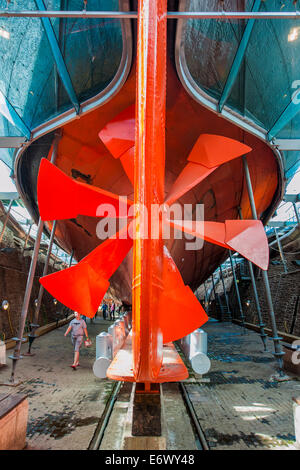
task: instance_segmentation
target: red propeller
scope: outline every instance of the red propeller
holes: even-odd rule
[[[124,238],[125,232],[121,231],[116,237],[106,240],[75,266],[60,272],[42,278],[41,282],[52,295],[70,308],[90,317],[94,316],[109,285],[109,279],[130,250],[133,241],[129,238]],[[79,214],[96,216],[99,204],[112,204],[115,209],[117,217],[123,215],[133,203],[119,196],[92,186],[74,181],[44,158],[41,163],[38,182],[38,200],[41,218],[45,220],[51,220],[75,217]],[[169,252],[165,248],[163,263],[163,289],[159,303],[159,312],[160,324],[164,342],[174,341],[188,334],[207,321],[207,315],[189,287],[185,286],[181,276]],[[201,222],[164,220],[166,224],[220,246],[236,251],[263,269],[267,269],[269,250],[262,222],[253,220],[228,220],[224,222]],[[202,133],[197,140],[188,158],[186,165],[175,181],[165,201],[169,206],[199,183],[221,165],[252,150],[247,145],[226,137]],[[99,136],[115,159],[119,159],[126,173],[133,185],[135,122],[135,114],[134,105],[126,109],[111,121],[100,131]],[[182,322],[182,314],[184,310],[189,312]]]
[[[101,189],[100,188],[76,181],[69,177],[63,172],[45,158],[41,160],[38,178],[37,193],[39,209],[42,220],[47,221],[75,218],[80,214],[90,216],[98,216],[97,211],[100,205],[107,204],[111,205],[115,210],[114,216],[119,216],[126,213],[132,202],[123,197]]]
[[[101,244],[77,264],[69,268],[43,277],[40,281],[44,288],[52,294],[54,298],[66,305],[71,309],[91,318],[93,318],[109,286],[109,279],[114,273],[130,250],[133,243],[131,238],[126,234],[128,226],[116,234],[114,238],[109,238]]]

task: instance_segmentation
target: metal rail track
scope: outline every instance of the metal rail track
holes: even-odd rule
[[[208,443],[206,439],[203,431],[200,424],[194,408],[186,388],[183,382],[178,382],[181,393],[185,404],[196,435],[197,436],[196,443],[200,451],[201,450],[210,450],[209,447]]]
[[[120,390],[124,382],[116,382],[113,387],[110,395],[108,399],[104,410],[100,419],[97,427],[93,437],[89,445],[88,450],[99,450],[101,445],[102,440],[112,412],[115,403]]]
[[[104,436],[105,431],[107,427],[116,401],[119,393],[124,382],[116,382],[113,386],[110,395],[108,399],[104,410],[101,416],[93,437],[89,445],[88,450],[99,450]],[[209,450],[209,446],[206,439],[196,414],[195,410],[191,401],[187,390],[183,382],[178,382],[180,392],[188,413],[195,434],[196,442],[197,447],[201,450]]]

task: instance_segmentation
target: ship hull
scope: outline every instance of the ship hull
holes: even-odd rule
[[[235,139],[249,145],[253,150],[247,156],[253,187],[258,216],[264,220],[270,217],[280,198],[282,182],[279,162],[270,147],[259,139],[213,113],[194,101],[186,92],[176,74],[173,63],[169,60],[167,66],[166,137],[165,191],[167,195],[173,183],[186,164],[189,153],[200,134],[216,134]],[[68,175],[79,181],[93,185],[120,195],[124,195],[133,200],[133,188],[120,162],[113,157],[101,141],[98,135],[105,125],[121,112],[135,102],[135,69],[134,65],[127,81],[119,93],[105,105],[64,126],[59,144],[56,165]],[[251,211],[247,193],[241,157],[221,166],[179,200],[181,204],[203,204],[205,221],[222,221],[239,218],[238,209],[242,210],[243,218],[251,218]],[[227,255],[224,248],[205,242],[200,250],[186,250],[186,239],[179,240],[172,237],[165,242],[186,284],[195,289],[212,273]],[[77,219],[58,221],[56,232],[56,239],[60,246],[70,253],[74,251],[74,257],[78,262],[102,242],[97,235],[98,218],[78,215]],[[42,157],[47,157],[53,138],[53,134],[38,140],[19,157],[17,167],[18,182],[24,197],[25,203],[34,217],[38,217],[36,188],[39,163]],[[131,305],[132,260],[131,250],[110,280],[110,294]]]

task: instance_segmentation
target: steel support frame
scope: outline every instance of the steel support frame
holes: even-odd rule
[[[6,213],[2,228],[0,235],[0,242],[1,244],[4,235],[7,224],[9,217],[12,205],[14,201],[13,198],[10,202],[7,210]]]
[[[23,357],[20,354],[21,349],[21,345],[24,340],[23,336],[28,312],[30,298],[33,284],[37,261],[38,260],[39,250],[44,223],[41,219],[39,219],[38,226],[32,257],[29,271],[27,281],[23,303],[21,313],[19,326],[17,338],[15,338],[16,344],[13,355],[9,356],[12,360],[12,367],[11,376],[9,381],[12,385],[16,385],[15,376],[15,372],[17,361]]]
[[[288,272],[287,263],[285,258],[283,249],[278,235],[277,229],[276,228],[274,229],[277,243],[281,259],[283,264],[285,274],[286,273]]]
[[[31,136],[31,132],[19,115],[15,109],[4,94],[0,91],[0,114],[2,115],[14,126],[29,140]]]
[[[8,356],[12,359],[12,365],[11,376],[9,380],[8,384],[13,385],[17,385],[21,382],[15,380],[15,373],[17,361],[22,358],[21,353],[21,346],[24,340],[23,336],[27,317],[28,313],[29,303],[31,295],[36,267],[38,259],[40,245],[44,224],[41,218],[39,218],[38,226],[31,262],[28,275],[22,308],[21,312],[19,325],[17,338],[14,338],[16,342],[16,345],[12,356]],[[55,136],[52,154],[51,157],[51,163],[55,163],[58,147],[58,143],[61,137],[60,133]]]
[[[219,267],[220,275],[223,287],[224,294],[227,308],[227,311],[231,318],[231,311],[229,306],[229,302],[228,298],[225,284],[223,275],[222,266],[220,265]]]
[[[53,265],[53,269],[54,268],[57,261],[59,248],[57,246],[56,248],[56,252],[54,261]]]
[[[239,45],[233,62],[228,76],[224,87],[222,93],[219,103],[219,112],[221,112],[231,92],[241,67],[247,48],[251,35],[255,20],[256,19],[249,19],[246,26],[241,40]],[[259,9],[261,4],[261,0],[255,0],[253,5],[252,12],[257,12]]]
[[[205,291],[204,302],[207,309],[208,306],[208,297],[207,292],[206,283],[205,280],[203,284],[204,286],[204,293]]]
[[[20,148],[27,140],[28,139],[24,136],[25,137],[7,136],[0,136],[0,148]]]
[[[215,287],[214,278],[214,274],[212,274],[211,277],[212,281],[212,285],[214,294],[214,299],[216,302],[216,294]]]
[[[229,254],[232,271],[232,276],[233,276],[236,293],[238,301],[239,308],[240,314],[241,323],[244,330],[245,333],[245,318],[241,301],[239,289],[236,275],[235,268],[234,263],[233,265],[233,260],[231,252],[231,250],[229,250]]]
[[[80,105],[75,92],[71,79],[58,43],[52,24],[50,19],[45,17],[40,17],[46,34],[48,39],[49,43],[57,68],[58,73],[61,79],[65,89],[75,109],[78,115],[80,111]],[[35,0],[37,7],[40,11],[45,11],[46,7],[43,0]]]
[[[36,336],[35,333],[37,328],[39,327],[38,322],[39,314],[43,295],[44,291],[44,287],[40,284],[39,292],[35,308],[33,323],[31,325],[31,331],[29,335],[29,345],[27,355],[31,355],[31,348],[34,340]],[[43,271],[42,277],[46,276],[48,272],[49,263],[52,251],[52,248],[54,240],[57,221],[54,221],[53,224],[50,237],[47,253]]]
[[[29,223],[29,227],[27,232],[26,237],[24,241],[23,250],[22,248],[22,253],[23,255],[26,248],[29,238],[30,234],[33,224],[32,222],[30,225]]]
[[[298,226],[300,225],[300,219],[298,210],[297,206],[295,202],[293,202],[293,206],[295,213]]]
[[[253,265],[249,260],[247,260],[248,264],[251,281],[253,290],[254,297],[259,324],[260,332],[260,334],[264,349],[264,352],[267,352],[267,340],[266,342],[267,335],[264,330],[265,324],[264,325],[263,320],[262,313],[259,298],[256,284],[254,272]],[[240,206],[238,209],[240,219],[242,220],[243,218]]]
[[[296,11],[292,12],[273,11],[269,12],[257,12],[253,11],[249,12],[229,11],[197,11],[193,12],[185,11],[169,11],[167,14],[167,19],[200,19],[224,20],[233,19],[263,20],[268,19],[300,19],[300,11]],[[42,11],[24,10],[15,11],[11,10],[0,10],[0,16],[5,18],[12,17],[51,18],[80,18],[95,19],[99,18],[116,19],[137,19],[138,15],[137,11],[91,11],[83,10],[79,11],[47,10]]]
[[[267,271],[261,270],[265,291],[272,331],[273,336],[274,350],[273,354],[277,361],[279,369],[279,375],[282,376],[284,375],[283,370],[283,357],[284,353],[281,346],[281,339],[278,335],[278,333],[271,292]],[[255,202],[253,190],[250,173],[246,156],[245,155],[242,157],[248,195],[253,219],[258,220]]]
[[[218,303],[221,310],[222,310],[221,302],[220,301],[219,294],[216,293],[216,287],[215,285],[214,272],[211,277],[212,278],[212,282],[214,295],[214,299],[216,304]],[[219,282],[219,278],[218,281],[216,282]]]
[[[300,109],[300,104],[298,99],[292,99],[288,105],[282,113],[269,131],[267,135],[268,140],[270,141],[274,139],[282,129],[290,123],[295,116],[299,113]]]

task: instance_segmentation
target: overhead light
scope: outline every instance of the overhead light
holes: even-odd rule
[[[288,42],[292,42],[298,39],[300,30],[300,27],[292,27],[288,35]]]
[[[5,39],[10,39],[10,33],[4,29],[0,27],[0,37],[3,37]]]

